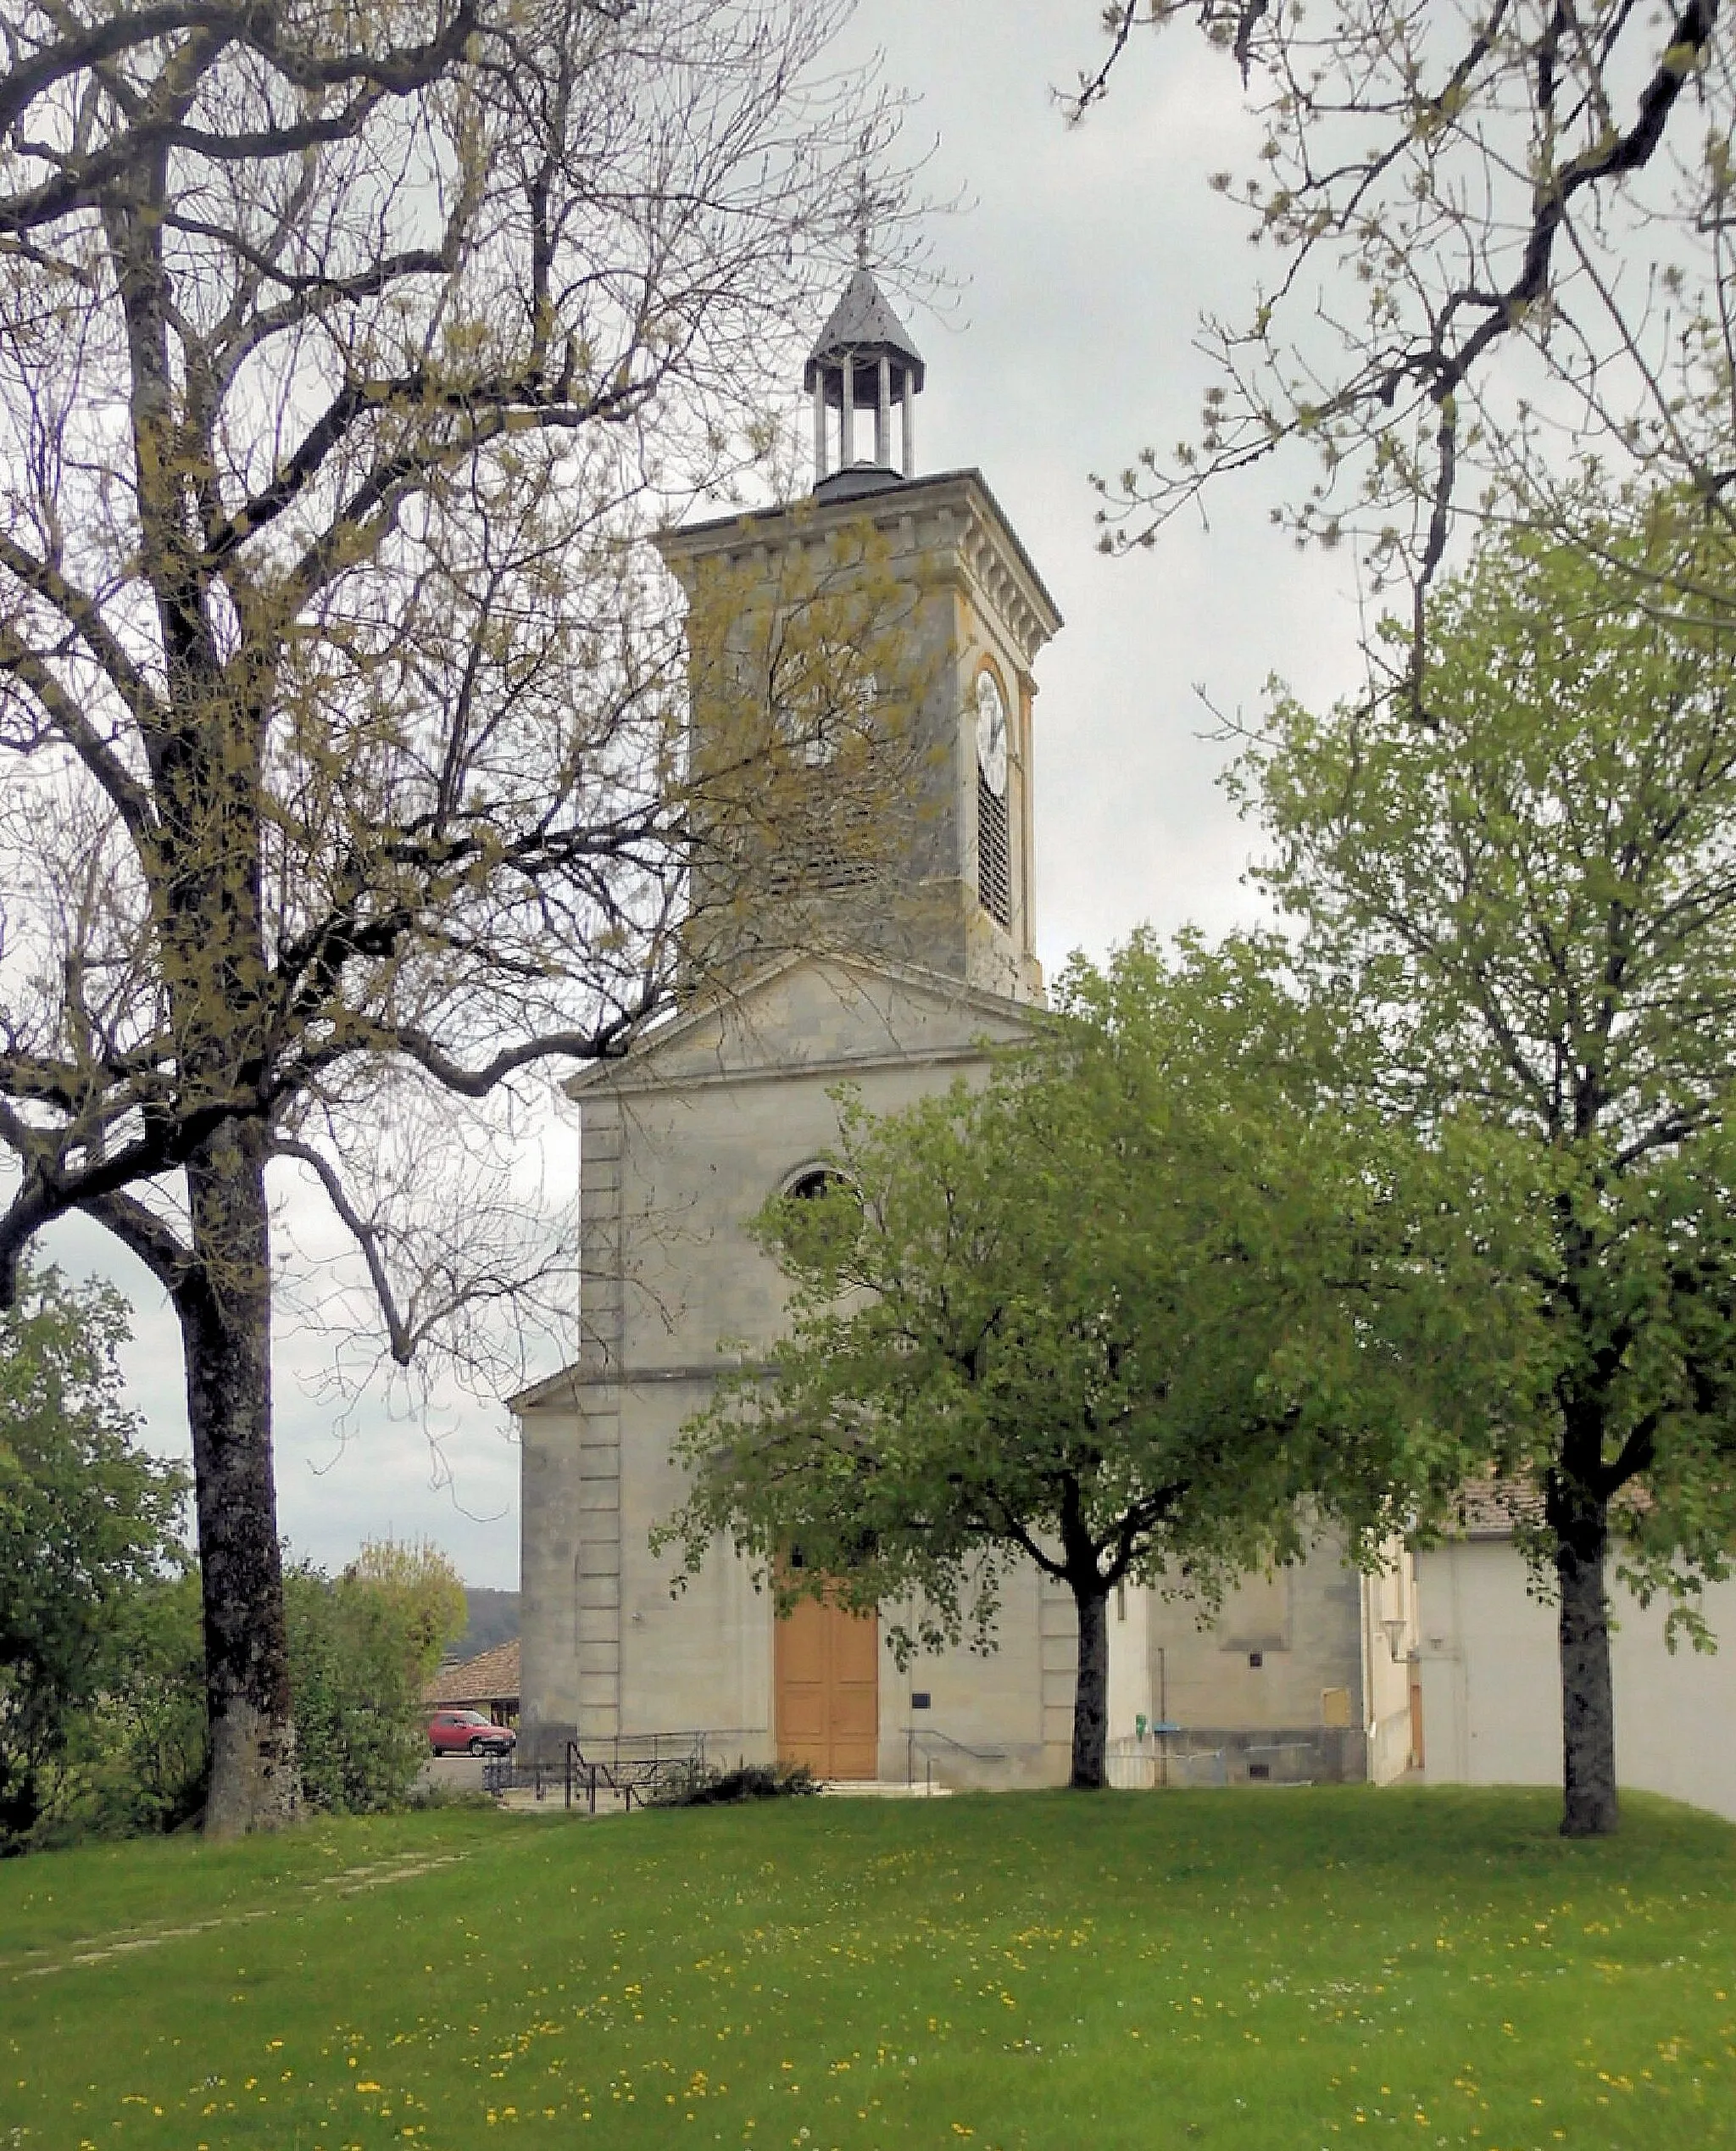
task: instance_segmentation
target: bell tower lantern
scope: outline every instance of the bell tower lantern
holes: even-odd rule
[[[904,746],[910,773],[891,879],[871,895],[842,868],[823,899],[830,945],[915,967],[1017,1002],[1041,998],[1035,936],[1032,776],[1035,660],[1062,621],[1031,559],[979,471],[968,467],[922,475],[916,467],[914,405],[926,377],[924,361],[865,261],[860,262],[807,359],[803,382],[811,405],[815,479],[811,494],[779,507],[666,531],[658,541],[663,560],[682,584],[694,622],[722,609],[737,652],[721,666],[693,652],[690,722],[696,755],[725,725],[724,705],[754,673],[745,655],[792,617],[800,593],[823,588],[833,605],[873,595],[876,621],[895,618],[899,675],[917,683]],[[854,710],[888,709],[897,697],[873,678],[886,642],[848,632],[826,645],[843,669],[856,667]],[[764,685],[769,741],[782,710],[776,682]],[[808,758],[823,765],[826,745],[816,737]]]
[[[805,363],[804,383],[812,399],[815,494],[842,490],[839,481],[915,476],[915,398],[925,384],[924,362],[865,264],[858,266]],[[858,460],[858,413],[872,413],[872,460]],[[892,442],[894,408],[901,438],[899,465],[893,463]],[[830,455],[835,411],[838,455]]]

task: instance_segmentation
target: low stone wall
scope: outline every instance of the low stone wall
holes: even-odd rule
[[[1368,1742],[1360,1729],[1325,1727],[1264,1729],[1189,1727],[1177,1733],[1111,1742],[1110,1783],[1131,1789],[1239,1785],[1364,1782],[1368,1776]]]

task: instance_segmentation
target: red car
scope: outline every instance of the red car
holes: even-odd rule
[[[516,1746],[516,1734],[511,1728],[496,1725],[481,1714],[473,1710],[451,1709],[439,1711],[431,1717],[428,1730],[431,1749],[436,1754],[464,1752],[475,1755],[508,1753]]]

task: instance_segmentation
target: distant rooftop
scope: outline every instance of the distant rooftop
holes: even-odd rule
[[[498,1702],[517,1703],[520,1691],[520,1644],[516,1639],[457,1664],[444,1668],[424,1687],[424,1703],[437,1707],[480,1707]]]

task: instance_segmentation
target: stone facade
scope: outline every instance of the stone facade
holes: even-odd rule
[[[1125,1737],[1141,1718],[1180,1728],[1160,1744],[1169,1763],[1210,1758],[1212,1769],[1176,1769],[1179,1782],[1392,1780],[1410,1769],[1414,1740],[1413,1656],[1416,1630],[1414,1563],[1395,1545],[1388,1572],[1366,1578],[1344,1563],[1342,1542],[1328,1532],[1302,1562],[1274,1575],[1248,1578],[1210,1620],[1192,1601],[1154,1591],[1128,1591],[1111,1611],[1111,1736]]]
[[[957,1079],[982,1080],[993,1049],[1022,1035],[1042,992],[1035,952],[1031,771],[1035,658],[1060,620],[1027,555],[977,472],[911,478],[852,463],[846,402],[843,463],[802,504],[667,533],[660,549],[713,640],[695,631],[691,749],[698,769],[788,609],[819,588],[900,621],[895,666],[911,697],[910,809],[887,873],[840,872],[816,897],[720,909],[702,950],[709,989],[618,1062],[596,1067],[570,1086],[581,1106],[583,1260],[576,1361],[513,1402],[522,1433],[522,1754],[648,1734],[705,1731],[713,1753],[769,1759],[781,1744],[773,1613],[739,1559],[721,1547],[680,1594],[648,1537],[682,1497],[672,1443],[715,1379],[721,1348],[753,1355],[784,1320],[780,1276],[746,1234],[743,1222],[823,1158],[836,1140],[838,1084],[882,1114]],[[1156,1591],[1118,1593],[1110,1627],[1110,1740],[1137,1783],[1162,1721],[1177,1755],[1208,1756],[1221,1777],[1391,1777],[1407,1765],[1412,1738],[1408,1667],[1378,1594],[1409,1591],[1408,1574],[1366,1582],[1326,1544],[1293,1573],[1249,1583],[1213,1624]],[[876,1766],[882,1778],[1001,1786],[1064,1782],[1069,1769],[1077,1629],[1070,1596],[1031,1567],[1009,1580],[993,1655],[952,1652],[901,1670],[879,1647]],[[893,339],[866,372],[852,354],[821,353],[815,425],[826,425],[825,393],[921,363]],[[1004,777],[981,746],[985,671],[1005,722]]]
[[[670,1448],[682,1421],[701,1406],[718,1367],[721,1339],[751,1345],[775,1332],[782,1317],[782,1283],[773,1265],[745,1236],[743,1220],[822,1156],[837,1136],[836,1084],[850,1082],[872,1112],[893,1111],[938,1084],[982,1076],[988,1045],[1015,1039],[1024,1019],[1021,1006],[934,976],[832,959],[793,960],[719,1007],[682,1019],[631,1060],[581,1083],[583,1243],[581,1354],[573,1367],[515,1401],[523,1437],[523,1715],[527,1752],[632,1734],[704,1730],[718,1748],[760,1760],[775,1753],[771,1608],[737,1558],[721,1548],[680,1596],[671,1596],[672,1563],[651,1555],[648,1535],[682,1497]],[[1008,1594],[998,1653],[986,1660],[961,1652],[900,1672],[883,1651],[880,1681],[880,1774],[896,1778],[942,1754],[949,1778],[1037,1784],[1066,1777],[1075,1641],[1071,1605],[1031,1574]]]

